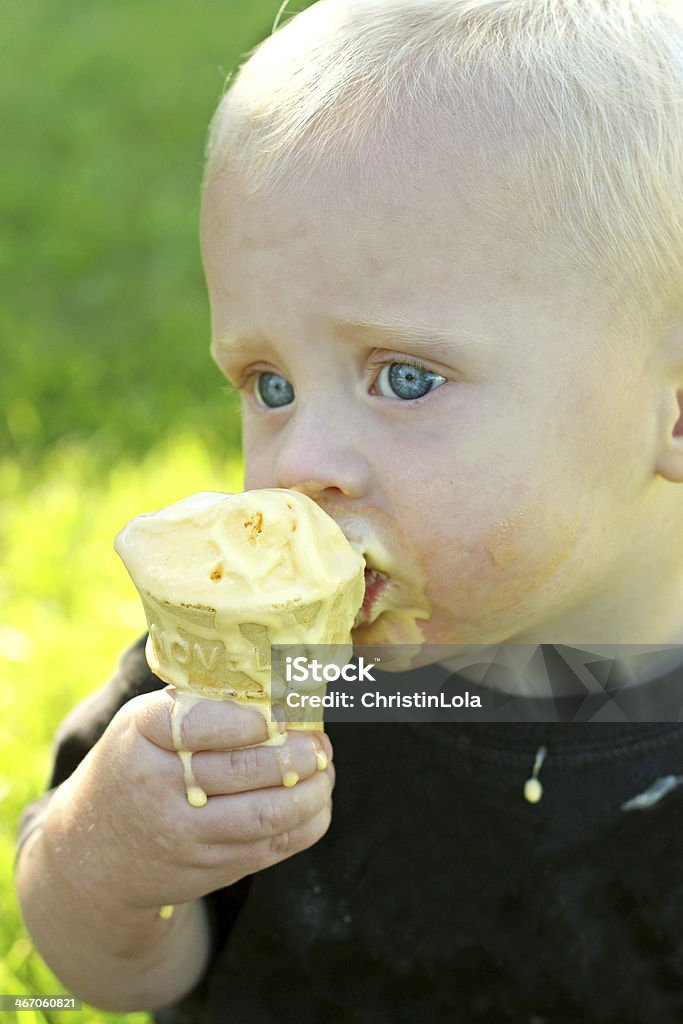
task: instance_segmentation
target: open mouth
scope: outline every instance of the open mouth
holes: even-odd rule
[[[379,615],[375,607],[381,595],[388,585],[388,579],[385,574],[373,569],[365,568],[365,591],[363,603],[356,617],[353,629],[369,624]]]

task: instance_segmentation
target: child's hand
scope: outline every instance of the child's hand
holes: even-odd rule
[[[109,896],[132,908],[149,908],[192,900],[305,849],[321,838],[329,826],[334,775],[329,738],[319,733],[290,731],[285,746],[254,746],[268,738],[264,715],[232,701],[200,700],[186,712],[181,724],[182,746],[193,752],[192,767],[196,780],[209,796],[207,804],[199,809],[188,804],[180,759],[174,748],[171,726],[174,691],[161,691],[134,698],[116,715],[97,744],[69,780],[55,793],[46,821],[46,838],[60,854],[61,868],[71,864],[84,891],[94,893],[106,886]],[[283,752],[289,769],[297,773],[300,781],[290,789],[282,785]],[[320,771],[321,749],[327,756],[328,766]]]

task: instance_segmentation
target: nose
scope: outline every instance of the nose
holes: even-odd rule
[[[331,416],[328,409],[296,413],[275,442],[277,449],[273,465],[274,486],[297,490],[316,500],[324,496],[358,499],[367,495],[370,486],[371,469],[353,425]]]

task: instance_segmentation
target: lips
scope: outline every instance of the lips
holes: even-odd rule
[[[356,617],[354,624],[354,628],[366,625],[373,621],[373,611],[378,600],[388,585],[388,579],[386,575],[374,569],[365,568],[365,591],[363,603]]]
[[[376,507],[353,508],[346,505],[328,505],[325,509],[336,521],[352,547],[366,561],[364,601],[353,625],[354,641],[359,644],[388,643],[422,643],[422,632],[416,623],[416,619],[429,619],[431,607],[424,590],[427,581],[418,552],[410,540],[402,533],[393,517]]]

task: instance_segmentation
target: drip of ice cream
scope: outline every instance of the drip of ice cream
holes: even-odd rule
[[[336,522],[306,495],[283,489],[265,489],[230,495],[208,491],[186,498],[160,511],[135,517],[118,535],[114,544],[141,596],[149,627],[146,655],[155,675],[179,689],[201,697],[229,698],[248,703],[263,712],[269,725],[270,742],[279,743],[287,739],[271,720],[271,708],[284,698],[284,684],[271,682],[271,644],[348,645],[351,654],[351,629],[364,597],[364,560],[350,545]],[[181,717],[191,705],[181,700],[174,721],[174,742],[183,762],[188,798],[198,807],[206,800],[192,775],[190,755],[179,746]],[[280,758],[285,786],[296,782],[285,758]],[[322,722],[288,722],[289,728],[322,728]]]

